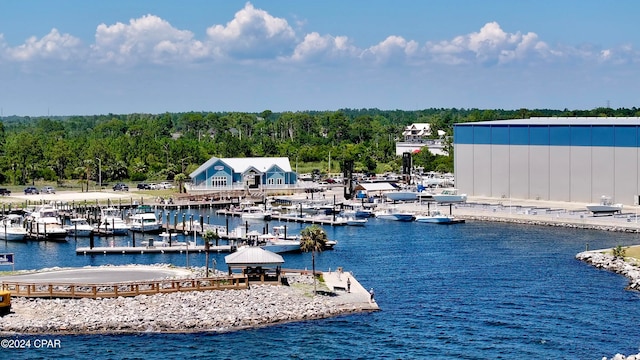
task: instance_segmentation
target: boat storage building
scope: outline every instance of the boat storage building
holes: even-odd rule
[[[537,118],[464,123],[454,125],[455,181],[457,187],[471,196],[477,196],[591,203],[598,202],[603,195],[610,197],[616,202],[631,205],[637,204],[640,191],[640,117],[623,118],[615,117],[567,117]]]

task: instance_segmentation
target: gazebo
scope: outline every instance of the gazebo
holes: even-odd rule
[[[240,270],[243,274],[247,276],[248,281],[258,281],[262,283],[266,281],[271,281],[280,282],[280,276],[281,266],[284,262],[284,258],[280,255],[256,246],[247,246],[240,249],[232,254],[225,256],[225,261],[228,267],[229,275],[233,274],[234,270]]]

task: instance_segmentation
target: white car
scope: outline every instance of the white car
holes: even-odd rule
[[[168,181],[163,181],[165,182],[161,182],[158,186],[162,189],[170,189],[174,187],[172,183]]]

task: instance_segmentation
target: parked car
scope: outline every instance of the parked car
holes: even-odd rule
[[[137,185],[137,189],[143,190],[147,190],[151,189],[149,184],[145,183],[138,183]]]
[[[113,191],[129,191],[129,186],[123,183],[116,183],[113,187]]]
[[[45,186],[39,191],[42,193],[51,194],[55,194],[55,189],[51,186]]]
[[[0,195],[3,196],[9,196],[11,195],[11,191],[6,188],[0,188]]]
[[[24,193],[25,195],[32,194],[39,194],[39,192],[37,188],[33,186],[31,186],[24,189]]]
[[[163,181],[165,182],[161,182],[158,186],[163,189],[172,189],[174,187],[172,183],[168,181]]]

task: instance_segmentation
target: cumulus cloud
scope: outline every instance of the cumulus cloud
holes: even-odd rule
[[[339,36],[335,37],[330,35],[323,36],[316,32],[313,32],[306,35],[303,41],[296,46],[291,56],[285,60],[300,62],[310,62],[322,60],[329,61],[335,61],[339,59],[354,57],[358,55],[358,50],[352,45],[347,37],[343,36]]]
[[[101,24],[97,27],[95,44],[91,46],[93,59],[99,62],[114,62],[120,64],[148,61],[160,64],[181,61],[189,62],[198,59],[207,55],[207,50],[203,43],[195,39],[191,31],[177,29],[165,20],[153,15],[147,15],[137,19],[131,19],[128,24],[118,23],[111,25]]]
[[[79,39],[68,34],[61,34],[58,30],[54,28],[46,35],[39,39],[34,36],[28,38],[24,44],[11,48],[6,48],[6,57],[14,61],[25,62],[44,59],[47,60],[68,60],[78,56],[83,52],[81,41]]]
[[[208,43],[213,53],[222,56],[229,55],[242,58],[272,58],[286,54],[293,50],[296,41],[295,32],[285,19],[275,17],[263,10],[257,9],[250,3],[246,3],[245,7],[236,13],[233,20],[224,25],[215,25],[207,29]]]
[[[362,55],[362,59],[370,59],[377,63],[400,62],[411,58],[416,55],[419,49],[419,46],[417,42],[412,40],[408,41],[399,36],[390,36],[381,42],[365,50]]]
[[[435,61],[450,64],[472,63],[476,62],[483,63],[507,63],[528,58],[535,56],[543,58],[547,58],[554,55],[547,44],[538,39],[537,34],[530,32],[524,35],[519,32],[515,33],[506,33],[497,22],[491,22],[484,25],[479,32],[458,36],[451,40],[438,42],[428,42],[425,47],[427,51]]]

